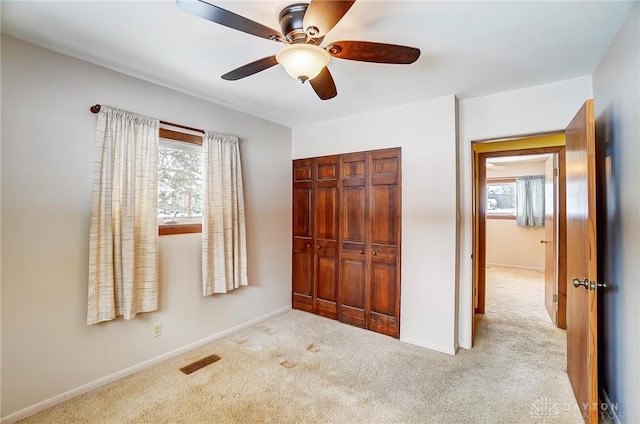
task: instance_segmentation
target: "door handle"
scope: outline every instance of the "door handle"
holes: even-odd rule
[[[593,290],[595,292],[596,288],[600,288],[604,290],[608,288],[609,286],[605,283],[597,283],[593,281],[589,282],[587,278],[581,281],[581,280],[577,278],[573,278],[572,282],[574,287],[577,288],[581,286],[588,290]]]
[[[550,243],[552,241],[544,239],[539,242],[542,244]]]
[[[589,288],[588,280],[586,277],[585,279],[581,281],[581,280],[577,278],[573,278],[572,282],[574,287],[577,288],[581,286],[588,290]]]

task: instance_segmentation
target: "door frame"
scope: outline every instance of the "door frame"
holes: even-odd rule
[[[486,202],[480,200],[486,198],[486,157],[510,156],[553,153],[558,155],[559,175],[558,179],[559,199],[564,197],[565,187],[564,150],[564,131],[550,132],[472,141],[472,218],[473,222],[472,235],[472,292],[471,307],[472,347],[475,340],[475,334],[476,314],[484,314],[486,279]],[[559,232],[558,237],[558,250],[556,260],[558,267],[558,281],[566,281],[562,274],[566,272],[566,244],[563,239],[565,217],[564,204],[560,201],[558,211]],[[561,296],[560,290],[566,295],[566,289],[558,284],[559,300]],[[564,302],[561,312],[559,304],[559,313],[566,314]]]

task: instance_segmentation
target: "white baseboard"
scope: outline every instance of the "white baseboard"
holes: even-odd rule
[[[498,267],[504,267],[511,268],[524,269],[538,271],[544,271],[545,269],[544,267],[540,268],[536,267],[524,266],[515,265],[507,264],[491,263],[487,263],[486,266],[489,267],[493,266]]]
[[[75,388],[40,402],[3,417],[0,420],[0,424],[11,424],[43,411],[58,404],[86,393],[150,367],[161,362],[192,350],[216,340],[234,333],[291,310],[291,304],[265,315],[251,320],[184,346],[122,370],[81,386]]]
[[[401,335],[400,341],[410,344],[422,347],[451,355],[455,355],[457,351],[457,346],[447,347],[435,344],[412,338],[402,337]]]

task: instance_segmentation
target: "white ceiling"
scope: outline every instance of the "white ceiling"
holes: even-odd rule
[[[305,124],[450,94],[464,99],[591,74],[634,2],[600,1],[483,2],[433,1],[384,1],[358,0],[347,14],[326,37],[324,43],[341,40],[364,40],[412,46],[421,49],[421,57],[413,65],[383,65],[333,59],[329,66],[337,86],[338,97],[327,101],[319,100],[309,84],[301,84],[289,77],[279,65],[238,81],[223,81],[220,75],[247,63],[276,53],[281,44],[236,31],[188,14],[178,9],[173,1],[13,1],[1,0],[2,32],[42,46],[292,127]],[[278,12],[295,1],[210,1],[214,4],[278,30]]]

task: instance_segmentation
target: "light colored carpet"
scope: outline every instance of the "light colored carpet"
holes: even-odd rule
[[[488,312],[480,321],[476,347],[451,356],[410,345],[388,337],[299,311],[291,311],[59,405],[27,419],[23,423],[399,423],[476,423],[581,422],[563,364],[563,332],[544,320],[534,296],[539,296],[538,282],[524,284],[525,288],[515,289],[512,276],[497,285],[490,284]],[[212,353],[223,359],[189,375],[178,371],[182,367]],[[506,293],[516,293],[512,301],[507,300]],[[494,290],[504,295],[493,296]]]

